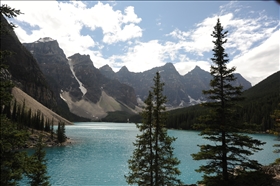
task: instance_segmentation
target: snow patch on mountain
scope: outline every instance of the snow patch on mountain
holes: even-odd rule
[[[65,91],[61,90],[60,97],[60,98],[66,102],[68,101],[63,97],[63,92]]]
[[[182,99],[179,105],[179,107],[184,107],[186,104]]]
[[[83,96],[87,93],[87,89],[83,86],[82,82],[80,82],[78,78],[77,78],[73,69],[73,65],[72,60],[68,58],[68,64],[69,62],[70,69],[73,75],[79,84],[79,88],[83,94]]]
[[[48,42],[53,41],[55,40],[49,37],[44,37],[46,38],[41,38],[34,43],[44,42]]]
[[[199,104],[205,101],[199,100],[201,99],[196,100],[192,98],[192,97],[188,95],[188,97],[190,101],[190,103],[189,101],[190,105],[194,105]]]

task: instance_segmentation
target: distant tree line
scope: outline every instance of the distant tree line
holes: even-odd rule
[[[271,87],[263,87],[261,91],[255,91],[253,90],[249,92],[249,90],[244,92],[243,95],[246,99],[240,102],[240,107],[236,113],[237,122],[240,126],[240,132],[260,132],[274,129],[274,125],[275,123],[271,117],[271,115],[277,107],[278,103],[280,103],[279,90],[275,90],[280,86],[275,86]],[[196,105],[190,107],[179,109],[173,111],[169,111],[169,116],[167,120],[167,127],[170,128],[188,130],[195,130],[194,125],[198,122],[197,120],[201,115],[205,115],[207,111],[205,108],[200,105]],[[279,73],[274,75],[270,81],[277,79],[277,74],[279,78]],[[266,90],[271,90],[270,92],[266,93],[265,89]],[[260,94],[260,92],[264,92],[264,94]]]
[[[44,115],[43,114],[40,110],[37,110],[33,115],[31,108],[27,109],[25,105],[25,102],[23,102],[23,105],[19,104],[15,99],[13,102],[8,103],[8,104],[3,106],[0,110],[0,114],[4,115],[5,116],[12,121],[12,122],[17,123],[17,128],[20,129],[32,129],[32,134],[34,129],[51,133],[51,134],[53,138],[54,130],[54,122],[52,118],[51,122],[49,119],[45,119]],[[65,123],[60,121],[58,124],[58,127],[56,133],[58,142],[61,143],[66,141],[65,128]]]

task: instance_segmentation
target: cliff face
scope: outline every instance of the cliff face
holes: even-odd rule
[[[100,68],[100,72],[106,76],[106,77],[119,80],[121,82],[133,87],[138,98],[142,100],[146,99],[147,94],[153,84],[153,78],[156,72],[160,72],[162,82],[166,83],[165,84],[164,89],[164,93],[167,97],[168,103],[167,107],[183,107],[192,105],[200,103],[208,99],[202,94],[202,90],[207,90],[211,88],[209,84],[212,77],[210,73],[203,70],[198,66],[184,76],[180,75],[172,63],[166,63],[164,66],[158,67],[139,73],[130,72],[125,66],[115,73],[108,65],[106,65]],[[239,74],[234,75],[238,78],[234,83],[235,86],[243,85],[243,91],[251,87],[251,84],[246,80]]]
[[[133,88],[127,85],[120,83],[117,79],[113,80],[106,77],[100,73],[99,69],[95,68],[92,61],[90,59],[89,55],[84,55],[76,54],[67,58],[66,57],[63,51],[59,46],[57,41],[50,38],[42,38],[37,41],[32,43],[24,43],[24,45],[33,55],[37,61],[41,70],[42,70],[55,94],[55,97],[59,105],[67,105],[67,106],[71,112],[77,115],[91,119],[95,119],[104,117],[108,111],[121,111],[134,112],[133,110],[137,104],[135,93]]]
[[[7,21],[1,13],[1,26],[4,26],[0,29],[6,29],[8,32],[4,34],[1,33],[1,51],[7,50],[12,52],[13,54],[5,58],[2,62],[8,66],[8,70],[11,76],[11,80],[20,88],[29,95],[47,107],[52,109],[56,108],[57,104],[54,98],[54,95],[36,61],[30,52],[21,44],[13,30],[9,26]]]
[[[99,101],[101,94],[102,90],[106,92],[110,96],[114,98],[118,101],[127,105],[133,109],[137,104],[136,100],[136,96],[133,88],[125,84],[119,82],[118,80],[105,77],[98,69],[94,67],[93,63],[90,59],[89,55],[84,55],[76,54],[69,57],[69,62],[73,68],[75,75],[79,80],[83,86],[85,90],[85,97],[95,103]]]
[[[70,94],[73,99],[79,100],[82,96],[82,92],[80,91],[78,82],[75,79],[69,67],[68,60],[65,55],[63,51],[59,46],[57,41],[50,38],[44,38],[32,43],[22,43],[33,55],[36,59],[38,63],[40,68],[46,77],[53,90],[54,90],[57,101],[61,100],[60,95],[61,92],[66,91]]]

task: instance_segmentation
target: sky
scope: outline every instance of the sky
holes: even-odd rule
[[[1,1],[14,9],[20,9],[23,14],[8,20],[16,25],[15,31],[21,43],[29,43],[34,42],[44,37],[50,37],[58,41],[66,56],[69,57],[77,53],[89,55],[95,67],[99,68],[107,64],[116,72],[125,65],[130,72],[141,72],[172,62],[179,73],[183,76],[197,66],[210,72],[211,60],[214,39],[211,35],[219,17],[224,30],[228,31],[227,42],[224,46],[229,58],[228,67],[236,66],[236,72],[240,74],[254,85],[279,70],[279,49],[280,33],[279,28],[280,6],[274,1]]]

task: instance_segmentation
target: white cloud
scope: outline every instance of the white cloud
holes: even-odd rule
[[[279,65],[279,23],[275,20],[270,19],[264,15],[261,16],[256,19],[252,18],[238,18],[234,16],[234,13],[226,13],[219,16],[220,20],[225,31],[229,29],[228,38],[227,36],[228,41],[225,45],[227,54],[228,53],[233,56],[229,56],[235,59],[229,64],[237,66],[237,72],[240,72],[246,79],[250,81],[253,85],[271,74],[275,71],[275,67]],[[213,45],[212,41],[214,38],[209,34],[213,32],[213,28],[217,21],[218,17],[214,15],[205,19],[200,23],[197,24],[195,29],[188,31],[184,31],[176,29],[167,35],[179,40],[178,42],[170,43],[168,44],[173,46],[173,50],[169,51],[177,54],[177,50],[182,49],[186,50],[186,56],[189,52],[199,56],[203,56],[205,52],[211,52]],[[182,75],[193,69],[195,65],[198,65],[209,72],[210,63],[206,61],[201,62],[186,58],[185,62],[176,63],[175,66]]]
[[[191,30],[181,30],[176,28],[165,36],[172,36],[173,40],[157,40],[157,39],[142,41],[143,33],[143,29],[138,25],[142,20],[136,13],[133,6],[126,7],[122,10],[115,10],[115,6],[106,2],[99,2],[92,6],[87,3],[76,1],[67,2],[47,1],[9,1],[3,2],[14,8],[19,9],[24,13],[16,18],[20,22],[28,24],[35,28],[27,33],[22,27],[15,28],[15,31],[21,42],[33,42],[43,37],[50,37],[57,40],[60,46],[64,51],[67,57],[76,53],[89,54],[96,67],[100,67],[108,63],[114,70],[118,70],[122,66],[126,66],[130,71],[137,72],[147,70],[157,66],[161,66],[168,62],[173,62],[179,73],[183,75],[198,65],[203,69],[209,71],[210,67],[209,53],[213,47],[211,34],[216,23],[218,15],[225,30],[229,31],[226,46],[226,51],[233,59],[229,64],[237,66],[237,70],[253,84],[268,76],[273,70],[276,63],[279,67],[279,46],[277,42],[279,39],[279,20],[274,20],[266,16],[264,12],[260,13],[251,10],[247,7],[242,6],[235,2],[231,2],[225,5],[220,7],[220,12],[215,15],[211,15],[195,25]],[[110,50],[110,45],[118,43],[125,44],[120,50],[126,52],[112,54],[106,59],[101,51],[106,49]],[[101,35],[98,35],[93,38],[89,35],[85,34],[87,30],[96,31],[101,30]],[[158,26],[165,25],[165,20],[161,18],[155,19]],[[240,16],[244,8],[247,8],[249,16]]]
[[[176,29],[171,32],[172,33],[166,34],[166,36],[170,36],[169,35],[176,39],[182,40],[186,40],[190,35],[190,32],[186,32],[182,31],[177,28]]]
[[[278,30],[277,30],[266,40],[260,45],[254,48],[248,52],[236,57],[230,62],[230,66],[236,66],[237,70],[236,71],[240,73],[248,80],[254,85],[268,76],[277,71],[280,70],[279,65],[279,49],[280,31]]]
[[[3,2],[14,8],[19,9],[24,13],[16,18],[19,22],[27,23],[33,27],[40,28],[35,30],[31,30],[31,34],[27,34],[20,26],[15,31],[21,42],[33,42],[42,37],[50,37],[58,40],[67,57],[78,52],[82,54],[87,52],[92,53],[89,47],[94,47],[97,42],[92,39],[89,35],[82,35],[81,31],[84,26],[93,30],[97,28],[101,28],[103,32],[103,42],[106,44],[116,43],[120,41],[125,41],[142,36],[142,29],[135,24],[141,22],[141,18],[138,18],[134,11],[134,7],[130,6],[125,8],[124,14],[119,10],[113,10],[113,7],[108,4],[104,4],[99,2],[89,9],[83,2],[70,1],[72,2],[42,1],[43,2],[32,1],[18,1],[16,2],[10,1],[8,2]]]
[[[142,29],[134,24],[128,24],[130,25],[125,25],[123,29],[122,30],[120,29],[116,30],[114,33],[108,33],[104,35],[103,42],[108,44],[112,44],[117,42],[120,41],[127,41],[133,38],[137,37],[141,37],[142,35]]]
[[[138,26],[134,24],[141,22],[141,18],[138,18],[134,11],[134,7],[130,6],[124,10],[125,14],[124,14],[119,10],[114,11],[112,7],[108,4],[104,4],[99,1],[94,7],[85,10],[84,15],[88,15],[81,20],[84,24],[92,30],[95,30],[99,26],[103,31],[104,36],[103,38],[103,42],[109,44],[115,43],[121,41],[126,41],[133,38],[142,37],[142,29]]]
[[[175,63],[174,65],[176,69],[181,75],[185,75],[186,74],[195,68],[195,66],[199,66],[202,69],[206,71],[209,71],[210,69],[210,63],[207,61],[197,61],[191,60],[188,58],[183,58],[181,62]]]
[[[151,69],[152,68],[156,66],[160,66],[164,65],[164,60],[165,56],[163,54],[163,45],[162,45],[157,41],[159,40],[152,40],[148,42],[139,42],[134,46],[128,48],[128,52],[122,55],[115,55],[109,58],[110,61],[113,66],[113,67],[126,66],[130,71],[135,72],[140,72]],[[117,69],[119,68],[114,68]]]
[[[184,31],[177,29],[177,28],[170,33],[165,35],[167,36],[171,36],[179,40],[176,44],[178,49],[184,49],[186,52],[190,52],[203,57],[203,53],[211,51],[213,47],[213,43],[212,42],[213,38],[211,35],[212,31],[213,33],[213,28],[215,25],[217,21],[217,16],[212,16],[214,17],[209,17],[205,19],[200,23],[197,24],[195,29],[188,31]],[[221,21],[231,19],[229,18],[233,16],[230,14],[225,15],[220,17]]]
[[[124,11],[126,15],[123,16],[123,23],[130,23],[128,22],[135,23],[140,23],[142,19],[141,18],[137,18],[139,17],[134,13],[134,7],[130,6],[128,7],[124,10]]]

